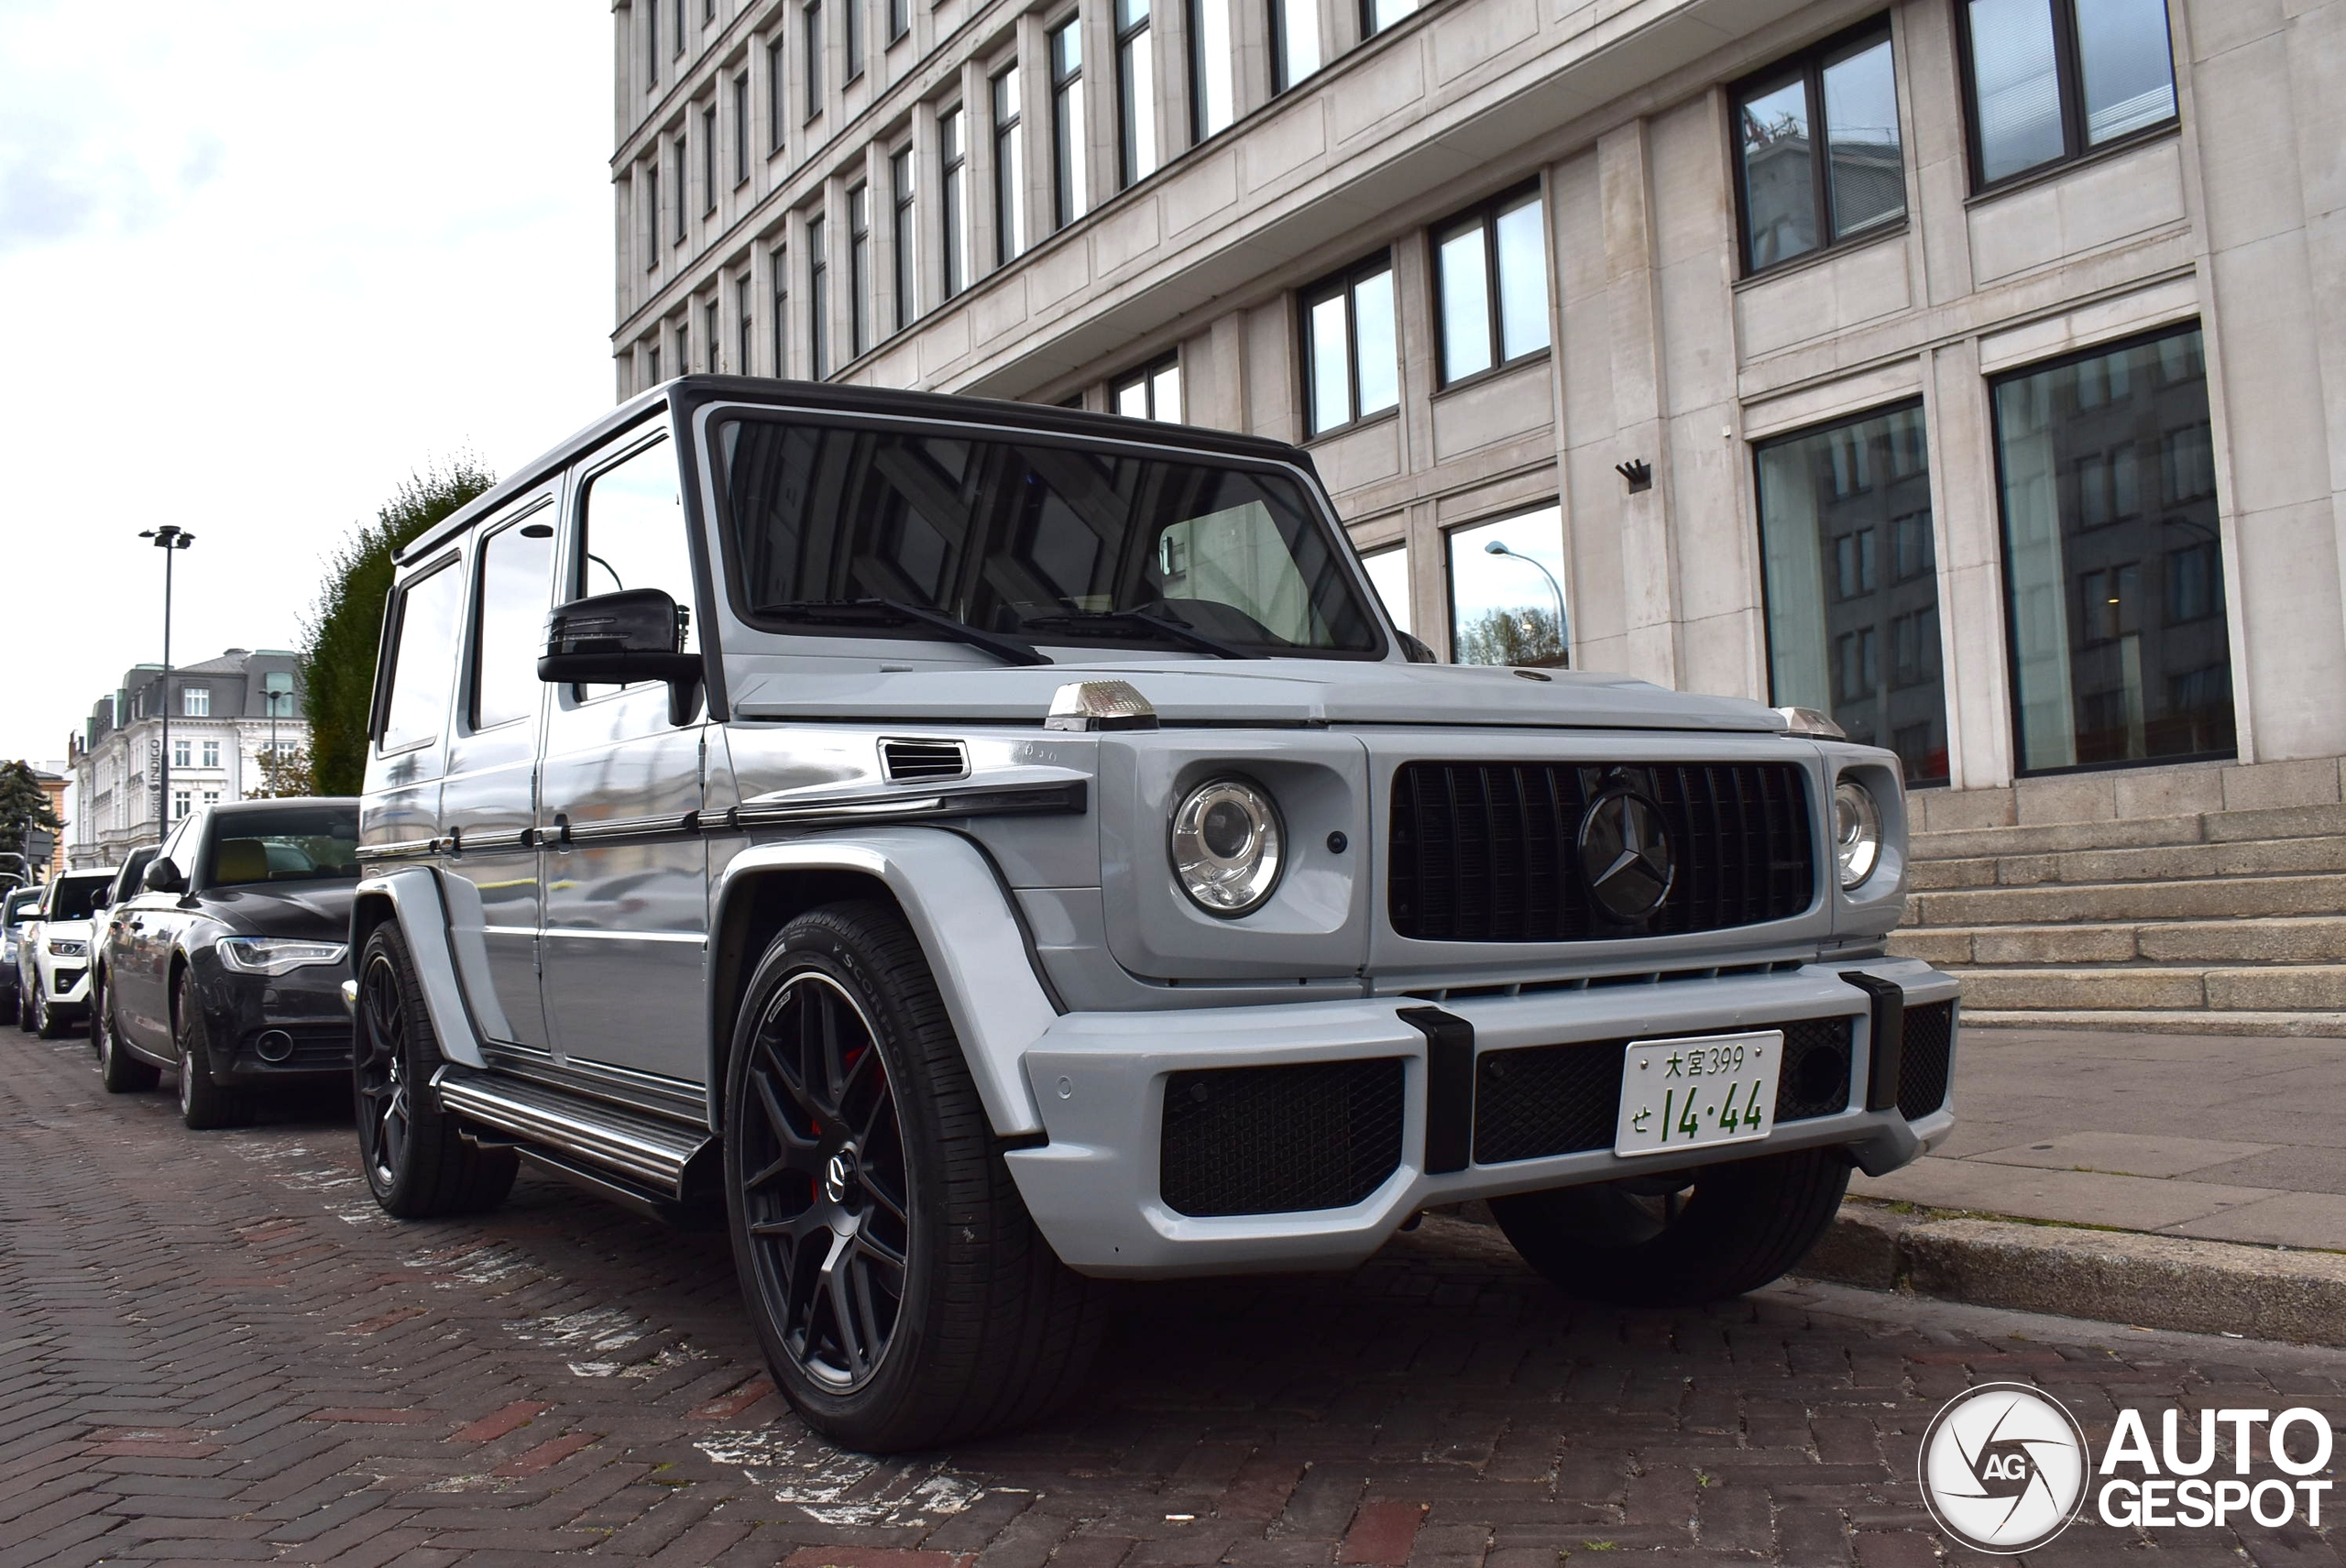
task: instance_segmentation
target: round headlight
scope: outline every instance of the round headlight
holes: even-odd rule
[[[1181,799],[1171,818],[1170,850],[1174,871],[1187,896],[1210,914],[1224,916],[1242,916],[1262,905],[1276,886],[1282,866],[1282,835],[1277,813],[1266,793],[1243,779],[1221,778],[1200,784]]]
[[[1879,806],[1870,791],[1855,780],[1842,779],[1835,791],[1835,834],[1841,887],[1846,891],[1859,887],[1873,872],[1879,861],[1881,845],[1881,824]]]

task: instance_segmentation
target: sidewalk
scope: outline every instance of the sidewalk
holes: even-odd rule
[[[1884,1179],[1853,1179],[1851,1197],[2182,1237],[2346,1252],[2346,1038],[2211,1036],[2023,1029],[1966,1029],[1957,1051],[1956,1133],[1932,1155]]]

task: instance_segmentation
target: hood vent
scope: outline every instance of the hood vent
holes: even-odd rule
[[[890,783],[923,783],[963,778],[970,771],[965,744],[957,740],[883,740],[880,745],[883,774]]]

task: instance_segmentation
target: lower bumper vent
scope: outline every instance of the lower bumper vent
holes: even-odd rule
[[[1486,1166],[1614,1146],[1625,1052],[1631,1037],[1485,1053],[1477,1061],[1474,1154],[1474,1163]],[[1844,1111],[1849,1102],[1851,1021],[1845,1016],[1765,1025],[1781,1028],[1786,1038],[1773,1115],[1778,1123],[1811,1119]]]
[[[1950,1001],[1905,1007],[1897,1108],[1909,1121],[1933,1113],[1944,1105],[1948,1096],[1954,1034],[1954,1003]]]
[[[1403,1114],[1403,1063],[1398,1058],[1366,1060],[1184,1071],[1168,1078],[1163,1116],[1159,1191],[1169,1209],[1194,1218],[1335,1209],[1360,1202],[1385,1182],[1400,1165]]]

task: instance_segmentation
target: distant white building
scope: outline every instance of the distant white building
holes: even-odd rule
[[[295,653],[231,648],[217,658],[175,668],[166,679],[159,664],[134,665],[114,693],[98,700],[82,734],[72,737],[71,762],[76,809],[66,831],[67,860],[75,868],[115,864],[131,848],[160,842],[165,804],[158,799],[166,706],[170,714],[169,820],[174,821],[202,806],[245,798],[263,788],[262,757],[272,749],[289,754],[307,746],[310,735]]]

